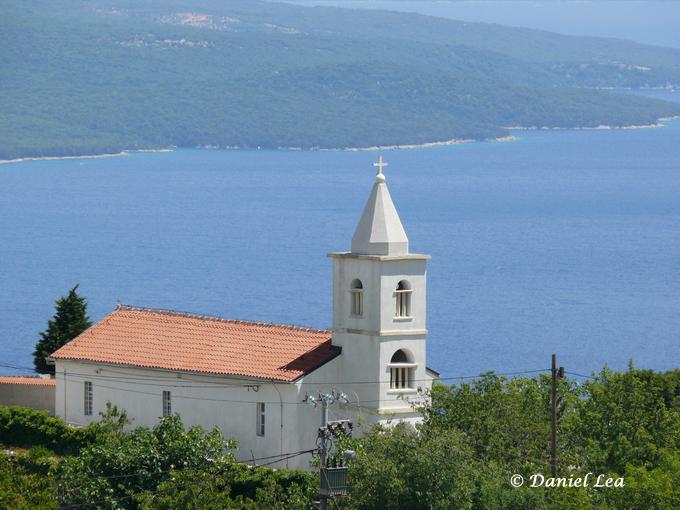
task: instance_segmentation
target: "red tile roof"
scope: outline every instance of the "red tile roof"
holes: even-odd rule
[[[312,371],[340,354],[340,348],[332,345],[330,331],[291,326],[222,319],[179,312],[141,308],[119,305],[113,312],[51,355],[53,359],[84,360],[111,364],[223,375],[229,375],[286,381],[292,381]]]
[[[55,380],[51,378],[43,378],[36,376],[0,376],[0,384],[17,384],[24,385],[47,386],[55,386]]]

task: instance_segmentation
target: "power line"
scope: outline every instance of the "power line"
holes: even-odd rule
[[[200,471],[207,470],[209,467],[173,467],[169,469],[157,471],[140,470],[135,472],[118,475],[100,476],[96,476],[90,472],[89,474],[99,480],[106,479],[104,480],[127,478],[143,475],[148,475],[153,476],[180,471]],[[248,461],[234,461],[235,464],[246,464],[258,462],[267,459],[268,463],[258,465],[261,467],[302,455],[316,451],[316,448],[294,452],[289,452],[280,454],[254,458]],[[81,489],[83,485],[73,488],[73,490]]]
[[[113,499],[113,501],[118,502],[129,499],[134,498],[135,494],[113,498],[105,499],[91,502],[69,505],[60,507],[63,509],[70,509],[81,508],[83,507],[97,505],[101,503],[105,503],[109,502]],[[154,494],[158,494],[155,491]]]
[[[274,405],[274,404],[278,405],[282,404],[287,405],[305,405],[304,402],[300,402],[262,401],[246,400],[224,399],[211,398],[194,396],[185,396],[173,394],[172,397],[175,398],[195,400],[212,401],[238,403],[262,403]],[[95,387],[104,388],[119,391],[159,397],[161,393],[155,393],[132,389],[104,385],[97,382],[91,384]],[[69,373],[66,377],[67,380],[71,375]]]
[[[220,402],[250,404],[261,403],[273,405],[293,405],[300,406],[309,405],[301,401],[273,401],[251,400],[225,399],[194,396],[178,395],[173,393],[172,398],[192,400]],[[119,391],[159,397],[161,393],[156,393],[127,388],[118,387],[105,385],[95,381],[91,386]],[[400,398],[392,399],[364,400],[360,402],[367,403],[390,402],[409,402]],[[62,379],[68,380],[73,374],[66,374],[65,379],[62,375]]]
[[[112,500],[118,502],[135,497],[138,494],[132,494],[130,495],[84,503],[62,506],[61,509],[72,509],[95,505],[108,502]],[[272,464],[293,458],[308,453],[315,451],[316,449],[311,450],[305,450],[287,454],[282,454],[286,456],[273,461],[261,464],[257,467],[265,467]],[[206,468],[184,468],[182,469],[172,469],[153,473],[154,475],[179,471],[206,471]],[[138,473],[116,476],[117,475],[106,477],[97,477],[97,479],[106,479],[127,477],[131,476],[135,476],[140,473]],[[158,490],[154,491],[145,491],[141,494],[158,494]],[[82,486],[74,488],[74,491],[82,487]],[[264,457],[261,459],[266,459],[270,457]],[[243,465],[243,462],[238,463]]]
[[[282,462],[299,456],[302,455],[316,451],[316,449],[312,449],[314,450],[311,450],[300,452],[269,462],[261,464],[259,464],[259,467],[265,467],[278,462]]]
[[[598,378],[593,376],[587,375],[565,370],[565,373],[571,375],[578,377],[580,377],[592,380],[598,380]]]
[[[207,381],[201,382],[201,385],[183,384],[176,384],[175,387],[193,387],[200,388],[223,387],[246,387],[270,384],[313,385],[318,386],[322,383],[304,381],[292,382],[251,378],[253,379],[243,379],[244,383],[213,382]],[[414,379],[413,382],[450,381],[482,378],[488,374],[500,377],[505,376],[523,375],[535,373],[549,372],[550,368],[501,372],[489,371],[474,375],[463,375],[418,379]],[[72,376],[98,378],[110,380],[120,379],[125,380],[152,380],[169,385],[173,382],[180,380],[199,382],[181,378],[173,378],[171,382],[165,383],[170,379],[158,376],[141,374],[129,375],[107,367],[102,370],[120,374],[121,377],[103,374],[93,374],[89,375],[77,374],[68,374]],[[350,386],[354,385],[387,383],[383,380],[365,380],[363,381],[329,381],[322,384],[327,385],[341,385]],[[0,366],[23,370],[30,370],[35,372],[35,368],[0,363]],[[217,374],[193,374],[189,377],[221,377]],[[185,372],[173,371],[167,370],[181,375]],[[146,367],[134,367],[133,369],[143,369]]]
[[[254,386],[258,386],[260,384],[241,384],[219,383],[197,385],[191,384],[175,384],[179,379],[165,379],[166,382],[161,378],[148,381],[140,377],[132,376],[128,377],[101,375],[103,374],[89,374],[69,373],[68,377],[75,377],[87,379],[99,379],[113,382],[120,380],[131,382],[135,381],[142,382],[147,386],[178,387],[188,388],[217,389],[243,389]]]

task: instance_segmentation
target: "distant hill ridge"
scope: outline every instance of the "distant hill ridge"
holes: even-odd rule
[[[0,85],[0,159],[104,153],[130,149],[180,146],[332,148],[414,144],[453,139],[484,139],[508,135],[505,126],[583,127],[652,124],[660,117],[680,114],[680,105],[592,88],[680,86],[680,50],[655,47],[622,40],[558,35],[537,30],[461,22],[406,13],[298,6],[257,1],[177,0],[65,1],[41,2],[12,0],[4,3],[0,32],[0,58],[3,70]]]

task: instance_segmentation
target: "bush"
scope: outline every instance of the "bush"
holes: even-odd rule
[[[64,455],[77,453],[83,447],[92,443],[96,439],[97,427],[74,428],[70,426],[60,418],[50,417],[46,411],[38,410],[16,406],[0,406],[0,443],[12,446],[30,448],[34,446],[42,446],[58,454]]]
[[[123,428],[127,421],[125,414],[111,406],[100,422],[91,426],[96,438],[96,442],[82,449],[79,455],[64,457],[52,473],[55,477],[57,498],[63,506],[87,505],[94,501],[103,509],[138,508],[132,499],[144,491],[154,492],[159,484],[174,477],[176,472],[194,471],[205,472],[233,462],[231,450],[238,445],[233,441],[225,439],[218,428],[206,432],[199,425],[185,429],[178,415],[162,418],[153,428],[139,427],[127,431]]]
[[[57,509],[58,503],[53,494],[50,478],[40,474],[36,474],[22,465],[22,459],[25,460],[26,455],[20,455],[15,458],[0,452],[0,508],[4,509],[25,510],[39,509],[44,510]]]

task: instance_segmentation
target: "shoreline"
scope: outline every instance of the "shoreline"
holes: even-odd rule
[[[172,152],[175,150],[170,148],[163,149],[146,149],[124,150],[117,153],[90,154],[74,156],[45,156],[27,157],[5,160],[0,160],[0,164],[6,164],[19,163],[33,161],[65,160],[78,159],[91,159],[106,158],[126,156],[136,153],[153,153]]]
[[[452,139],[444,141],[432,142],[428,142],[420,144],[383,145],[378,146],[360,147],[330,148],[321,148],[313,150],[321,152],[357,152],[366,151],[389,150],[403,150],[423,148],[428,148],[478,142],[506,142],[520,139],[514,135],[507,135],[502,137],[482,139],[481,140],[473,139]]]
[[[515,131],[536,131],[540,130],[551,131],[566,131],[570,130],[577,131],[617,130],[644,129],[654,129],[666,127],[665,123],[663,122],[680,120],[680,116],[659,117],[656,122],[652,124],[628,125],[621,126],[603,125],[588,127],[561,127],[539,126],[513,126],[505,127],[504,129]]]
[[[351,152],[385,150],[402,150],[422,148],[428,148],[451,145],[456,145],[465,143],[484,142],[506,142],[520,139],[514,135],[508,135],[506,136],[479,140],[475,139],[452,139],[444,141],[430,142],[419,144],[410,144],[379,146],[334,148],[314,148],[306,149],[311,152]],[[126,156],[137,153],[155,153],[172,152],[177,148],[165,148],[163,149],[147,149],[125,150],[115,153],[93,154],[74,156],[57,156],[27,157],[8,160],[0,160],[0,164],[8,164],[35,161],[64,160],[87,159],[108,158]],[[236,146],[228,146],[222,147],[211,145],[202,145],[194,148],[204,150],[243,150],[243,148]],[[271,150],[290,151],[304,151],[305,149],[297,147],[279,147]],[[260,150],[259,146],[257,149],[245,149],[248,150]]]
[[[454,138],[450,140],[412,144],[381,145],[361,147],[327,148],[314,147],[306,150],[300,147],[279,147],[270,150],[288,151],[345,152],[355,152],[389,150],[404,150],[439,147],[479,142],[508,142],[520,140],[518,136],[511,134],[501,137],[481,139],[464,139]],[[680,121],[680,116],[659,117],[656,123],[652,124],[618,126],[604,125],[589,127],[514,126],[504,127],[509,131],[591,131],[645,129],[656,129],[666,127],[665,121]],[[36,161],[108,158],[126,156],[137,153],[162,153],[174,151],[178,148],[173,146],[168,148],[123,150],[117,153],[91,154],[72,156],[56,156],[28,157],[5,160],[0,160],[0,165]],[[244,148],[237,146],[229,146],[221,147],[213,145],[199,145],[195,149],[212,150],[244,150]],[[262,150],[259,147],[245,150]]]

